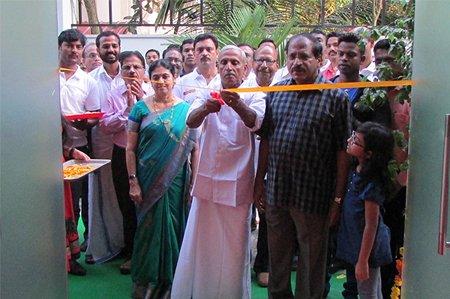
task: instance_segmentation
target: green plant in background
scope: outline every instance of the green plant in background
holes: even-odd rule
[[[246,43],[256,48],[262,40],[268,38],[274,40],[279,56],[278,60],[281,66],[284,63],[285,55],[284,51],[285,41],[291,30],[294,24],[294,20],[288,23],[270,27],[266,26],[267,22],[267,17],[266,8],[262,6],[256,6],[255,8],[243,7],[235,8],[228,17],[228,24],[211,30],[218,38],[220,48],[226,45],[232,44],[236,45],[242,43]],[[169,39],[169,42],[181,44],[184,39],[191,38],[195,38],[196,34],[187,33],[181,35],[175,36]]]
[[[391,25],[375,28],[361,34],[364,36],[377,41],[381,38],[385,38],[389,39],[391,45],[389,51],[395,58],[396,62],[403,67],[402,75],[394,80],[410,80],[412,76],[412,69],[414,30],[414,0],[401,2],[405,17],[398,19]],[[384,87],[378,88],[366,88],[360,100],[361,106],[367,106],[373,109],[381,105],[388,100],[388,90]],[[405,86],[400,88],[398,93],[394,99],[394,103],[404,104],[405,102],[410,103],[411,86]],[[392,68],[388,65],[383,63],[377,66],[377,77],[382,81],[392,80]],[[397,147],[402,148],[406,150],[407,142],[403,132],[399,130],[394,130],[394,136]],[[390,170],[393,175],[408,168],[408,160],[400,165],[393,163],[390,164]]]

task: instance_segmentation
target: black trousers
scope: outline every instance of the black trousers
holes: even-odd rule
[[[253,268],[256,274],[263,272],[269,272],[269,253],[268,244],[267,229],[267,225],[265,217],[265,214],[259,214],[260,218],[258,234],[257,245],[257,253],[254,264]]]
[[[71,189],[73,202],[73,206],[76,226],[77,225],[80,217],[80,212],[85,229],[83,236],[85,240],[88,240],[88,180],[88,175],[78,180],[71,182]],[[90,154],[90,150],[88,146],[81,147],[77,147],[75,148],[81,151],[88,155]],[[80,207],[80,200],[81,202],[81,210]]]
[[[131,258],[133,250],[135,233],[136,233],[137,223],[136,211],[134,202],[131,199],[129,195],[129,189],[130,189],[127,169],[126,166],[126,162],[125,149],[114,145],[111,164],[112,170],[113,181],[120,210],[121,210],[123,218],[123,224],[125,247],[123,252],[127,258]]]

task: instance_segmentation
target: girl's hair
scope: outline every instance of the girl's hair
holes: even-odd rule
[[[372,122],[365,122],[360,125],[356,131],[364,135],[364,150],[371,153],[370,157],[365,159],[360,174],[360,179],[356,185],[357,190],[362,190],[366,187],[368,183],[374,182],[378,183],[382,190],[382,194],[388,198],[393,195],[394,187],[394,183],[390,175],[388,166],[390,161],[394,158],[394,147],[395,143],[392,131],[380,124]]]

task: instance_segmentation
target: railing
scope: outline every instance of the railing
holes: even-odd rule
[[[124,27],[134,28],[141,27],[155,27],[155,24],[149,24],[143,20],[143,14],[144,10],[141,5],[137,5],[135,16],[132,23],[124,23],[124,20],[113,20],[113,0],[108,0],[108,10],[109,20],[98,24],[94,24],[87,22],[83,24],[83,0],[78,0],[78,21],[71,27],[84,27],[107,26],[111,28]],[[354,27],[364,25],[368,26],[372,24],[356,24],[357,15],[356,7],[358,0],[352,0],[351,7],[351,18],[347,25],[332,24],[326,21],[326,4],[333,1],[329,0],[316,0],[321,2],[320,15],[320,21],[315,24],[296,24],[295,27],[306,28],[343,28]],[[199,22],[195,23],[174,23],[173,19],[169,17],[169,23],[160,24],[157,26],[166,27],[208,27],[221,27],[224,25],[218,24],[213,24],[205,22],[204,17],[204,0],[199,0],[200,7],[199,14]],[[381,0],[382,7],[379,19],[379,23],[382,25],[386,25],[386,0]],[[290,11],[291,9],[291,17],[296,16],[296,4],[300,1],[291,0]],[[234,1],[230,0],[230,5],[232,11],[234,8]],[[276,26],[276,24],[268,24],[265,26],[269,27]],[[260,0],[261,5],[263,5],[268,1]],[[138,0],[137,3],[143,3]]]

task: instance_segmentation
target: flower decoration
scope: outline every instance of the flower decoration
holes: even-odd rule
[[[402,282],[403,259],[403,248],[402,246],[399,250],[399,257],[396,261],[396,268],[398,272],[399,273],[395,276],[394,283],[394,284],[391,290],[391,299],[400,299]]]

